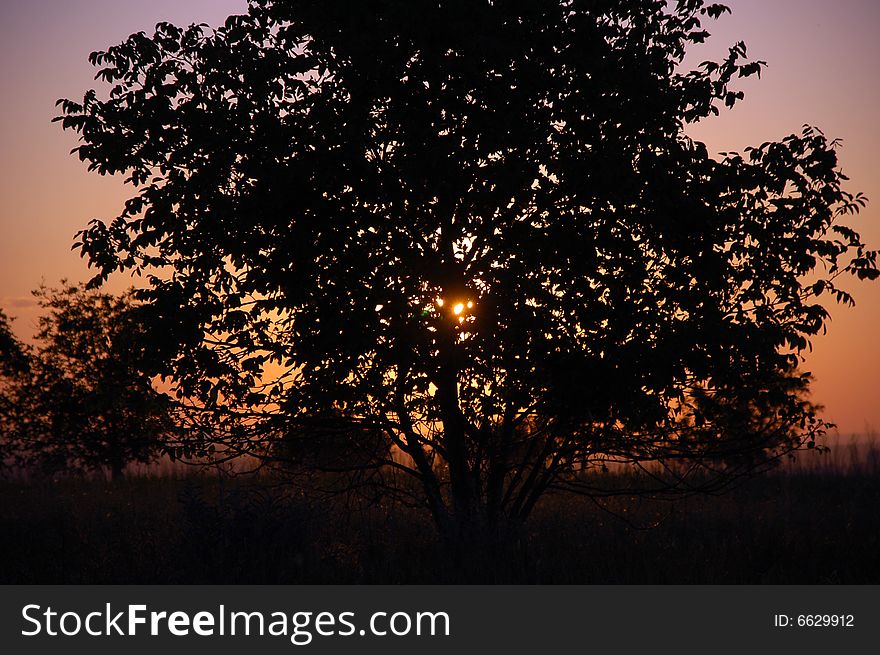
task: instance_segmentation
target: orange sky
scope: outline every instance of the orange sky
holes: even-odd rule
[[[218,23],[245,8],[245,0],[8,0],[0,4],[0,86],[3,90],[0,125],[0,307],[18,318],[14,327],[21,336],[32,334],[37,313],[28,292],[44,280],[51,285],[63,277],[76,281],[89,277],[86,265],[70,248],[74,233],[94,217],[113,218],[128,194],[119,180],[87,173],[84,165],[68,154],[76,141],[49,120],[55,115],[54,101],[60,97],[77,98],[93,84],[87,53],[122,40],[131,32],[150,29],[157,21]],[[880,1],[863,0],[727,0],[734,12],[709,28],[714,37],[693,60],[716,57],[737,39],[747,42],[749,54],[770,64],[760,80],[743,84],[747,99],[733,110],[690,131],[714,151],[737,150],[798,131],[804,122],[818,126],[830,137],[843,138],[842,167],[851,179],[850,191],[863,191],[873,202],[855,223],[871,247],[880,247],[880,182],[876,158],[880,152],[880,127],[877,122],[880,99],[880,40],[873,34],[880,19]],[[874,329],[880,320],[880,286],[852,282],[848,287],[856,296],[856,309],[833,307],[829,335],[818,338],[804,368],[815,373],[814,400],[826,406],[825,416],[846,433],[880,427],[880,350]],[[128,285],[127,278],[112,281],[115,290]]]

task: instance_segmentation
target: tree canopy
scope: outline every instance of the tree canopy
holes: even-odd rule
[[[76,244],[97,270],[96,284],[119,269],[146,275],[150,286],[142,293],[165,336],[162,373],[213,415],[214,439],[259,450],[272,438],[315,440],[328,433],[344,446],[365,441],[338,435],[382,435],[351,464],[392,490],[413,489],[446,533],[522,520],[548,488],[601,493],[589,471],[612,462],[682,461],[675,482],[648,475],[654,491],[688,488],[684,472],[732,476],[815,438],[824,425],[806,396],[810,378],[797,368],[812,336],[825,329],[828,301],[852,301],[838,284],[841,274],[877,278],[876,255],[844,220],[858,211],[865,199],[844,189],[835,142],[813,127],[740,152],[714,156],[685,129],[741,101],[737,79],[760,74],[764,62],[748,59],[744,43],[733,44],[725,58],[684,69],[684,54],[709,36],[706,26],[728,9],[699,0],[421,1],[338,2],[251,0],[248,11],[218,27],[160,25],[90,57],[110,90],[60,102],[63,126],[82,135],[76,154],[99,174],[123,174],[137,190],[112,222],[94,220]]]

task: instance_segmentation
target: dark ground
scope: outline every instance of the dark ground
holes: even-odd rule
[[[605,509],[585,498],[551,497],[539,508],[528,528],[525,550],[491,574],[467,580],[455,576],[435,541],[432,525],[423,517],[405,508],[341,506],[341,502],[316,504],[292,496],[286,487],[193,475],[182,479],[142,478],[111,482],[76,479],[55,482],[0,482],[0,583],[432,583],[461,582],[685,584],[699,583],[766,584],[880,584],[880,477],[877,466],[861,466],[844,473],[831,467],[808,467],[754,479],[722,496],[696,496],[669,503],[616,499]]]

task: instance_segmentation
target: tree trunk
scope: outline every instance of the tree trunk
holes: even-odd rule
[[[111,482],[117,482],[123,479],[124,475],[124,463],[115,462],[111,464],[110,469]]]

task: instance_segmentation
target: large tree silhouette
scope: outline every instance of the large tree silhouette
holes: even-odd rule
[[[727,10],[698,0],[660,1],[411,1],[339,2],[252,0],[247,15],[233,16],[218,30],[162,24],[90,58],[111,88],[103,100],[90,90],[81,102],[61,101],[63,126],[81,133],[78,155],[100,174],[123,173],[138,190],[115,221],[92,223],[76,244],[104,278],[119,269],[148,274],[153,319],[165,326],[164,373],[212,416],[213,438],[235,448],[271,453],[269,442],[333,444],[332,468],[360,470],[361,478],[414,497],[430,510],[443,535],[458,544],[494,538],[522,522],[546,490],[604,493],[591,471],[612,462],[636,463],[649,471],[639,479],[656,493],[721,483],[816,437],[824,426],[805,396],[810,378],[797,370],[800,357],[829,316],[822,300],[851,301],[836,282],[843,273],[876,278],[876,256],[840,218],[857,212],[864,199],[843,189],[834,143],[814,128],[716,159],[684,129],[742,99],[734,81],[762,71],[738,42],[723,60],[683,70],[685,50],[709,36],[702,24]]]

